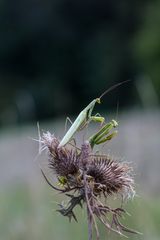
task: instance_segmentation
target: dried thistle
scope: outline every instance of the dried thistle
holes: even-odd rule
[[[49,185],[57,191],[63,193],[70,198],[70,200],[67,207],[59,203],[60,209],[56,210],[71,220],[72,218],[77,221],[74,211],[74,208],[78,205],[82,206],[86,204],[88,220],[88,224],[89,240],[92,240],[92,231],[94,226],[96,233],[96,238],[99,239],[99,232],[96,220],[96,218],[100,220],[100,222],[104,224],[106,228],[122,235],[123,235],[123,232],[137,233],[137,232],[127,228],[120,223],[119,218],[126,213],[124,209],[120,208],[113,209],[104,203],[107,198],[113,195],[116,196],[120,194],[124,199],[134,195],[134,181],[131,173],[133,168],[127,163],[121,163],[113,159],[106,155],[100,155],[94,154],[93,149],[90,147],[97,143],[95,141],[93,145],[94,136],[91,138],[92,142],[87,141],[82,144],[81,149],[78,149],[75,142],[72,145],[68,144],[62,147],[59,147],[59,140],[53,135],[48,132],[43,134],[42,138],[40,140],[42,145],[42,149],[47,149],[48,153],[48,166],[56,176],[61,186],[61,188],[56,187],[50,183],[43,171],[42,173]],[[102,137],[106,137],[104,133]],[[96,134],[96,140],[97,138],[97,132]]]

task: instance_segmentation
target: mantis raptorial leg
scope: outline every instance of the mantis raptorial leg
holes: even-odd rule
[[[99,122],[102,124],[103,124],[105,120],[104,117],[98,116],[97,115],[93,116],[92,117],[92,112],[96,103],[100,104],[101,102],[101,98],[110,91],[123,84],[126,82],[130,81],[128,80],[119,83],[115,85],[114,85],[105,91],[100,97],[93,100],[89,103],[87,107],[86,107],[82,110],[65,135],[62,139],[59,144],[59,147],[62,147],[66,145],[71,139],[75,133],[88,124],[89,124],[90,121],[94,121]]]
[[[117,135],[117,131],[112,131],[114,132],[110,133],[112,129],[116,128],[118,125],[118,123],[114,120],[110,121],[112,122],[107,123],[95,134],[89,138],[89,142],[90,142],[92,148],[95,146],[93,145],[98,145],[102,143],[106,142],[110,140],[116,135]]]

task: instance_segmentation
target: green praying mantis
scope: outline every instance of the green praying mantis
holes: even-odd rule
[[[74,134],[78,131],[82,129],[92,121],[99,122],[100,122],[102,126],[103,122],[104,124],[105,118],[99,115],[98,113],[93,116],[92,117],[92,112],[94,108],[96,103],[100,104],[101,102],[101,98],[110,91],[125,83],[129,81],[129,80],[125,81],[124,81],[112,86],[103,93],[100,97],[93,100],[89,103],[87,107],[86,107],[80,112],[78,116],[73,123],[69,129],[60,142],[58,147],[62,147],[66,145],[72,138]],[[105,142],[109,140],[115,135],[116,135],[116,132],[114,132],[108,136],[106,136],[112,129],[113,128],[117,127],[118,123],[114,120],[112,120],[112,121],[104,125],[100,131],[101,132],[99,132],[90,138],[90,141],[91,145],[99,144],[103,142]]]

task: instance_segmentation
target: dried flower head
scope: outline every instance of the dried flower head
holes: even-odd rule
[[[88,167],[87,174],[93,177],[95,182],[97,185],[99,184],[103,186],[103,192],[107,195],[111,195],[115,193],[119,193],[125,197],[127,193],[127,195],[133,195],[134,192],[133,187],[134,183],[133,178],[132,179],[130,172],[131,174],[132,168],[126,163],[120,163],[111,159],[111,158],[107,156],[97,157],[99,156],[94,156],[93,160],[91,162]]]
[[[64,207],[61,203],[59,211],[63,216],[68,216],[70,220],[73,218],[77,221],[76,217],[73,210],[78,204],[81,205],[86,202],[89,228],[89,239],[92,239],[92,222],[96,230],[97,239],[99,239],[99,233],[96,221],[95,216],[109,229],[122,235],[123,235],[123,231],[134,233],[136,232],[127,228],[120,223],[119,219],[125,212],[125,210],[121,208],[112,209],[112,208],[104,204],[106,198],[114,194],[121,194],[121,196],[126,197],[134,194],[134,181],[131,174],[132,168],[126,163],[119,162],[106,155],[101,156],[94,154],[89,142],[87,141],[82,144],[81,149],[77,149],[76,142],[73,146],[68,144],[64,147],[59,147],[59,140],[53,135],[48,132],[43,134],[41,141],[42,145],[42,149],[48,149],[48,163],[49,167],[57,177],[63,188],[58,188],[52,185],[48,180],[43,171],[42,172],[47,182],[55,189],[66,194],[67,196],[71,198],[68,207]],[[110,219],[105,217],[110,214]]]

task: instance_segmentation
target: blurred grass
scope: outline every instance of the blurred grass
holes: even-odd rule
[[[54,210],[58,208],[57,203],[63,200],[62,195],[58,195],[53,191],[48,186],[40,173],[39,164],[45,167],[46,163],[46,155],[41,154],[36,162],[35,159],[38,149],[38,143],[32,139],[37,139],[37,129],[36,125],[30,126],[4,129],[0,131],[0,160],[1,164],[0,183],[0,240],[51,240],[69,240],[76,239],[78,240],[87,239],[87,224],[85,211],[77,207],[76,211],[78,220],[78,224],[75,222],[69,223],[68,219],[62,216]],[[133,163],[136,181],[137,190],[139,197],[135,197],[134,201],[129,201],[124,207],[131,215],[131,217],[126,215],[122,222],[128,227],[143,233],[143,235],[128,235],[130,240],[159,240],[160,232],[159,224],[160,222],[160,197],[159,190],[160,182],[159,173],[160,169],[159,154],[160,145],[159,118],[159,111],[138,114],[140,113],[132,112],[120,116],[121,127],[117,138],[111,144],[106,146],[106,151],[112,152],[117,156],[123,156]],[[55,132],[56,136],[63,135],[64,124],[62,120],[58,119],[57,121],[44,123],[41,129],[46,129]],[[103,226],[100,225],[101,239],[114,240],[125,239],[113,233],[107,233]],[[84,138],[84,133],[81,131],[78,141]]]
[[[50,191],[48,188],[34,189],[26,183],[8,187],[0,192],[0,203],[0,239],[5,240],[26,240],[30,239],[35,240],[53,239],[57,240],[62,239],[76,239],[78,240],[87,239],[87,223],[85,213],[86,212],[78,207],[77,208],[78,223],[75,222],[69,223],[68,219],[63,217],[58,213],[53,210],[58,207],[56,202],[62,200],[62,196],[56,195],[55,192]],[[123,220],[124,224],[143,233],[143,235],[129,235],[129,239],[159,239],[160,233],[159,223],[160,221],[160,210],[159,205],[160,199],[144,199],[137,197],[132,201],[128,202],[125,207],[126,209],[132,216],[126,216]],[[108,234],[102,225],[100,227],[101,235],[101,239],[123,239],[123,238],[113,233]]]

